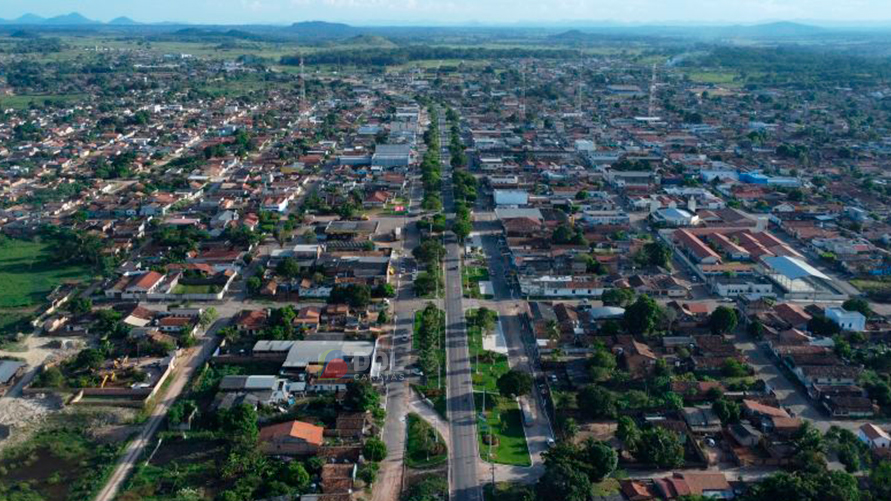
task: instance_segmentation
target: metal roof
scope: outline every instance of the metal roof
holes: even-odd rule
[[[9,382],[19,369],[25,365],[25,363],[16,361],[4,360],[6,361],[0,361],[0,384],[5,384]]]
[[[806,277],[812,277],[827,280],[832,279],[806,262],[800,259],[786,256],[772,257],[768,257],[761,258],[770,268],[791,280],[794,280]]]

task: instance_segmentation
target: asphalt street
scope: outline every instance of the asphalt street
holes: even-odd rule
[[[445,296],[447,388],[447,406],[449,419],[451,446],[449,450],[450,490],[450,499],[461,501],[481,501],[483,497],[478,478],[478,468],[479,454],[470,360],[464,317],[462,294],[460,247],[453,235],[446,243],[445,274]],[[450,157],[446,152],[442,157],[443,209],[450,219],[454,218],[455,207],[451,179]],[[439,124],[442,145],[448,144],[447,126],[441,110]]]

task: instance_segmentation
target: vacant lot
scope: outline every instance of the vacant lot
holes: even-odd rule
[[[447,458],[447,448],[442,437],[430,424],[417,414],[411,412],[407,417],[407,427],[408,431],[405,461],[407,465],[413,468],[427,468],[443,464]]]
[[[52,256],[50,244],[37,241],[7,239],[0,241],[0,315],[3,309],[28,307],[37,305],[45,301],[48,294],[58,285],[69,282],[82,282],[90,277],[89,270],[82,266],[58,264]]]
[[[109,474],[121,447],[120,443],[102,444],[90,434],[88,419],[69,415],[63,424],[60,420],[55,420],[36,433],[25,442],[5,450],[0,459],[0,499],[39,499],[47,501],[61,501],[90,499]]]

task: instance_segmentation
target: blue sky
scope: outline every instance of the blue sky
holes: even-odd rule
[[[452,0],[0,0],[0,18],[14,18],[29,12],[47,17],[77,11],[90,18],[106,21],[119,16],[127,16],[142,22],[169,21],[230,24],[265,23],[283,24],[308,20],[338,21],[359,24],[413,23],[420,24],[461,23],[473,22],[486,24],[560,22],[586,20],[653,23],[658,22],[730,22],[747,23],[782,20],[849,22],[865,20],[870,22],[891,21],[891,1],[886,0]]]

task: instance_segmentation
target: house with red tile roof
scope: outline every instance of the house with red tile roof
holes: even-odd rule
[[[263,427],[259,432],[259,447],[262,452],[272,455],[307,455],[316,454],[323,444],[324,428],[305,422],[294,420]]]

